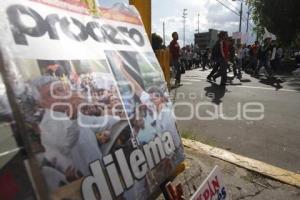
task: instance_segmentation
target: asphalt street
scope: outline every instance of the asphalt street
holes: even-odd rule
[[[185,73],[182,77],[182,86],[176,89],[171,90],[171,95],[175,104],[175,113],[177,117],[178,127],[183,137],[195,139],[207,144],[229,150],[235,153],[255,159],[289,170],[300,173],[300,78],[292,75],[280,75],[270,81],[263,76],[255,78],[243,73],[243,78],[241,82],[236,79],[224,89],[218,87],[220,80],[217,80],[217,84],[207,82],[206,77],[210,70],[203,71],[199,69],[194,69]],[[257,112],[247,113],[247,109],[256,109]],[[252,119],[248,117],[257,118]]]

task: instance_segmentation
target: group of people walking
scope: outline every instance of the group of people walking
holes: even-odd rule
[[[178,33],[173,31],[172,36],[173,40],[171,41],[169,46],[171,58],[171,66],[173,66],[173,71],[175,71],[175,78],[176,80],[175,85],[178,86],[180,85],[180,78],[182,73],[185,73],[185,70],[189,70],[194,69],[201,67],[206,71],[206,67],[211,68],[212,68],[212,54],[211,49],[207,48],[206,50],[201,52],[199,49],[193,47],[193,46],[189,47],[189,46],[184,47],[181,49],[178,43]]]
[[[252,45],[245,46],[240,43],[235,44],[235,40],[229,38],[227,32],[221,31],[218,35],[218,39],[212,49],[207,48],[204,53],[193,48],[184,48],[181,51],[178,41],[178,35],[175,31],[172,35],[173,40],[171,42],[169,46],[171,55],[171,64],[174,68],[176,72],[175,80],[176,79],[175,85],[180,86],[180,76],[186,69],[189,70],[195,68],[202,67],[204,71],[207,67],[213,69],[207,77],[207,81],[216,81],[217,78],[221,77],[220,86],[225,86],[227,82],[227,73],[233,71],[234,77],[240,80],[242,79],[242,70],[254,76],[258,76],[262,66],[265,69],[267,78],[272,78],[275,71],[277,71],[280,65],[281,60],[283,57],[283,50],[280,46],[276,46],[272,38],[265,38],[262,45],[257,41]]]

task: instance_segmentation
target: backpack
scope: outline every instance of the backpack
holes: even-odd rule
[[[211,54],[213,60],[214,59],[215,59],[221,56],[220,47],[220,41],[218,40],[214,45],[212,49],[212,56]]]

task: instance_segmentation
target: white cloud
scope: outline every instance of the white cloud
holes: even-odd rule
[[[238,16],[220,4],[215,0],[165,0],[161,1],[157,0],[152,0],[152,15],[153,31],[157,33],[162,36],[162,24],[165,20],[166,32],[166,39],[167,43],[171,41],[171,37],[167,37],[174,31],[178,32],[181,40],[183,37],[183,18],[182,20],[183,7],[188,9],[187,13],[188,13],[186,21],[186,43],[193,43],[195,30],[198,28],[198,13],[200,14],[199,25],[200,32],[206,32],[210,28],[227,31],[231,34],[233,32],[238,31],[239,25],[239,16]],[[232,5],[228,6],[239,9],[239,3],[232,2]],[[221,1],[228,5],[227,1],[223,0]],[[245,28],[245,22],[243,22],[243,31]]]

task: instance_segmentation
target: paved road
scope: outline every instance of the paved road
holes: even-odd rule
[[[0,123],[0,128],[1,132],[0,137],[0,169],[14,156],[15,156],[17,148],[17,145],[13,136],[13,134],[10,128],[9,124],[4,123]]]
[[[178,117],[191,117],[191,120],[178,120],[178,126],[182,134],[186,137],[191,137],[214,146],[220,147],[245,156],[266,162],[273,165],[296,172],[300,173],[300,78],[294,77],[290,75],[285,76],[281,76],[276,79],[269,81],[263,77],[258,79],[245,75],[241,84],[239,80],[233,80],[232,84],[227,87],[226,92],[217,86],[206,81],[206,77],[210,70],[202,71],[196,69],[185,73],[182,78],[182,86],[171,92],[176,104],[175,112]],[[219,113],[223,109],[224,116],[233,117],[239,113],[239,110],[243,113],[244,109],[238,109],[251,102],[261,103],[264,109],[264,113],[251,113],[241,114],[241,117],[233,120],[224,120],[220,114],[216,115],[214,120],[199,119],[199,117],[207,117],[211,116],[207,112],[215,112],[216,107]],[[250,120],[245,117],[255,117],[260,116],[264,115],[262,120]]]

